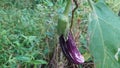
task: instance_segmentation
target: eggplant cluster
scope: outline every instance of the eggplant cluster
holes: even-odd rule
[[[61,35],[59,38],[59,40],[60,46],[66,58],[71,62],[75,64],[79,64],[84,63],[84,58],[79,51],[76,46],[75,41],[73,37],[72,32],[70,32],[69,31],[68,38],[65,42],[64,35]]]

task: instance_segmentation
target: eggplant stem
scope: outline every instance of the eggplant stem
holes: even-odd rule
[[[73,24],[74,14],[75,10],[79,7],[78,6],[77,0],[73,0],[73,2],[74,2],[76,6],[72,11],[72,15],[71,22],[70,29],[71,31]]]
[[[64,13],[63,11],[64,15],[68,15],[69,13],[69,12],[71,5],[72,1],[70,1],[72,0],[68,1],[64,11]]]

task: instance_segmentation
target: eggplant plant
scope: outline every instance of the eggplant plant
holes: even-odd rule
[[[60,46],[63,52],[63,53],[65,56],[71,63],[78,64],[84,63],[84,58],[79,51],[76,46],[75,41],[73,37],[71,30],[70,32],[69,20],[68,16],[70,7],[71,5],[71,1],[72,0],[68,1],[64,11],[63,14],[62,14],[59,16],[57,28],[58,34],[60,36],[59,39]]]

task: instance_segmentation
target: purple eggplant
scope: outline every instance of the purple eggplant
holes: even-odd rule
[[[59,40],[61,48],[66,58],[71,62],[75,64],[79,64],[84,63],[84,58],[79,51],[76,46],[75,41],[73,37],[71,32],[69,32],[67,41],[65,41],[64,37],[62,34],[59,38]]]
[[[60,46],[63,52],[63,53],[68,60],[73,63],[73,60],[69,53],[68,54],[69,51],[67,47],[67,45],[63,35],[62,34],[59,38],[59,40]]]
[[[66,42],[68,50],[69,50],[69,53],[72,58],[73,59],[75,64],[79,64],[84,63],[84,58],[81,54],[76,46],[75,41],[73,37],[72,32],[69,32],[68,39]]]

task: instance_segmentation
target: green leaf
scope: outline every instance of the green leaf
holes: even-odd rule
[[[118,48],[120,48],[120,17],[116,16],[109,8],[110,7],[106,7],[108,6],[102,2],[99,2],[95,4],[94,3],[93,8],[94,8],[92,13],[90,14],[89,19],[88,33],[90,37],[89,46],[90,51],[93,56],[95,65],[96,68],[120,68],[120,63],[115,59],[115,55],[117,52]]]
[[[31,58],[30,58],[26,56],[18,56],[15,58],[19,61],[27,62],[31,61]]]
[[[34,60],[30,62],[33,64],[46,64],[48,63],[44,60]]]
[[[105,2],[105,0],[98,0],[101,2]]]

